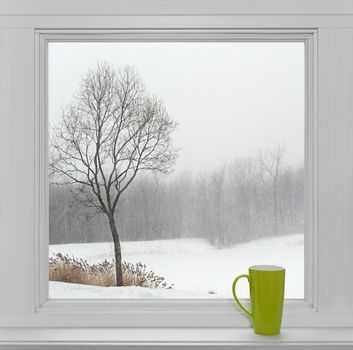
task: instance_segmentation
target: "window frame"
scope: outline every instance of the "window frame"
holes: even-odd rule
[[[3,151],[0,188],[0,279],[5,282],[0,289],[0,346],[10,344],[81,344],[132,345],[186,345],[254,346],[274,344],[284,348],[294,345],[353,345],[353,283],[352,272],[353,218],[351,211],[353,204],[353,102],[353,3],[343,0],[326,0],[324,4],[311,0],[304,3],[291,0],[219,0],[216,4],[213,0],[167,1],[94,1],[89,5],[80,0],[73,2],[51,2],[36,0],[15,3],[5,0],[0,9],[0,123],[0,147]],[[182,301],[172,309],[162,301],[157,306],[139,301],[133,306],[128,302],[121,306],[119,313],[112,311],[106,302],[94,308],[83,302],[78,306],[70,301],[65,301],[66,305],[49,301],[41,305],[39,263],[41,218],[37,215],[44,210],[39,188],[44,181],[40,161],[43,150],[39,115],[43,106],[38,96],[45,93],[39,89],[41,64],[38,56],[40,43],[38,35],[51,31],[76,31],[77,35],[96,31],[111,32],[113,27],[116,31],[183,30],[228,30],[233,27],[241,33],[316,33],[306,69],[312,69],[314,77],[308,84],[308,95],[312,104],[306,111],[318,117],[306,128],[315,138],[313,145],[307,145],[311,158],[305,158],[314,165],[308,176],[310,192],[306,195],[316,198],[314,206],[306,210],[310,218],[305,224],[315,233],[306,245],[314,256],[305,279],[313,285],[305,293],[310,303],[294,302],[285,304],[282,335],[276,338],[259,338],[253,334],[248,321],[231,302],[223,304],[206,301],[197,305]]]
[[[300,313],[315,312],[316,304],[316,276],[315,263],[316,255],[315,251],[316,243],[316,192],[314,188],[316,171],[315,164],[316,137],[315,132],[316,119],[315,98],[317,92],[315,83],[316,75],[315,51],[317,36],[316,30],[242,30],[234,29],[220,30],[216,29],[197,30],[92,30],[88,31],[66,30],[36,30],[37,51],[38,113],[37,127],[39,134],[37,149],[38,178],[37,183],[38,203],[36,239],[38,246],[36,266],[37,275],[36,282],[36,312],[40,313],[44,312],[48,313],[77,311],[87,313],[101,309],[102,314],[116,312],[138,313],[142,309],[154,314],[179,313],[184,310],[187,315],[193,310],[194,316],[201,313],[194,325],[204,324],[210,327],[216,327],[220,324],[240,327],[250,323],[237,310],[232,299],[211,300],[184,299],[136,300],[131,299],[95,300],[61,299],[48,299],[48,256],[49,234],[48,171],[47,167],[48,161],[48,100],[47,96],[48,74],[48,43],[53,42],[95,42],[100,41],[123,42],[171,42],[175,41],[192,42],[212,41],[233,42],[303,42],[305,49],[305,152],[304,158],[305,166],[305,222],[304,249],[305,253],[304,284],[304,299],[289,299],[285,300],[284,324],[287,325],[286,314]],[[182,326],[186,322],[180,318],[171,320],[167,317],[159,315],[155,322],[156,326],[163,327],[167,323],[173,327]],[[149,313],[143,322],[144,317],[139,315],[138,325],[146,326],[151,323]],[[219,317],[202,317],[211,310]],[[124,322],[115,321],[112,326],[124,326]]]

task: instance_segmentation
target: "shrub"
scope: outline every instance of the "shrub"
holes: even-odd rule
[[[85,260],[79,259],[58,253],[53,257],[49,257],[49,281],[55,281],[108,287],[111,286],[116,286],[115,277],[115,262],[110,262],[106,260],[97,264],[90,264]],[[135,264],[129,263],[124,261],[122,265],[123,275],[123,286],[136,286],[152,288],[164,288],[171,289],[174,285],[169,285],[165,280],[165,278],[157,275],[152,271],[146,271],[146,265],[139,262]]]

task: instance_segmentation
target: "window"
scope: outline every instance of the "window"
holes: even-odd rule
[[[352,5],[342,0],[327,0],[324,7],[319,2],[310,0],[301,4],[286,0],[242,2],[204,1],[202,6],[194,0],[190,2],[154,2],[145,7],[133,2],[93,2],[84,7],[78,2],[47,2],[31,0],[29,6],[23,2],[3,2],[1,7],[0,36],[0,145],[2,152],[0,191],[0,275],[2,283],[0,290],[0,341],[3,346],[48,344],[61,346],[108,344],[115,346],[139,345],[171,347],[176,345],[225,346],[276,346],[283,348],[296,346],[352,345],[353,307],[353,283],[350,269],[353,264],[352,245],[353,170],[352,78],[353,44]],[[48,42],[129,41],[172,41],[201,40],[206,36],[215,41],[264,41],[305,41],[306,148],[305,153],[305,219],[304,300],[285,300],[282,337],[261,339],[253,335],[248,322],[230,300],[215,299],[92,300],[48,299],[48,210],[47,139],[47,48]]]
[[[49,298],[231,298],[230,286],[235,276],[247,271],[248,267],[255,264],[281,264],[287,269],[286,298],[304,298],[304,192],[305,42],[178,41],[180,42],[51,42],[48,47],[49,113],[49,252]],[[248,297],[248,286],[244,283],[238,293],[243,297]],[[117,284],[125,288],[106,288]]]

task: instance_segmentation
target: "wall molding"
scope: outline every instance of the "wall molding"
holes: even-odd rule
[[[197,0],[190,1],[186,0],[132,0],[128,1],[120,0],[101,0],[98,7],[95,1],[75,0],[74,1],[66,0],[59,1],[53,0],[18,0],[14,1],[8,0],[2,0],[0,8],[0,15],[78,15],[82,16],[91,15],[192,15],[270,15],[274,14],[279,15],[307,15],[311,14],[320,15],[348,15],[353,14],[353,2],[349,0],[308,0],[304,1],[290,0],[215,0],[211,1]]]

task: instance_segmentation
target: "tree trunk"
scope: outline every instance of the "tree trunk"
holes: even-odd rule
[[[123,286],[122,271],[122,264],[121,249],[119,236],[116,225],[114,217],[114,215],[112,214],[108,216],[109,222],[110,227],[114,244],[115,261],[116,265],[116,286]]]
[[[275,179],[274,184],[274,189],[273,193],[274,199],[274,227],[275,235],[278,235],[278,220],[277,197],[277,182]]]

